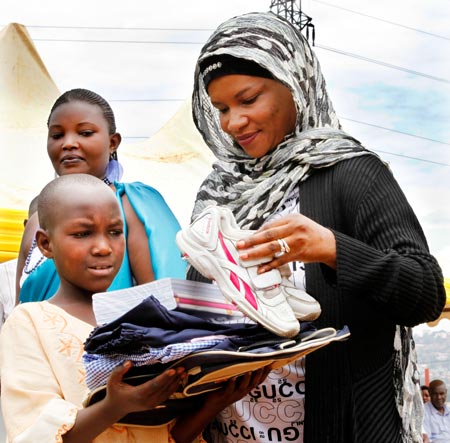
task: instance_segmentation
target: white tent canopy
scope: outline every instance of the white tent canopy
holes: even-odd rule
[[[42,61],[25,27],[14,23],[5,27],[0,33],[0,141],[1,157],[0,208],[17,209],[27,209],[30,201],[55,174],[46,154],[46,122],[50,108],[59,95],[59,91]]]
[[[0,145],[1,153],[0,208],[26,210],[31,200],[55,174],[46,152],[46,123],[50,109],[60,93],[39,55],[25,27],[14,23],[4,27],[0,34]],[[182,225],[188,222],[198,186],[211,168],[213,156],[204,143],[192,120],[189,100],[187,100],[167,123],[155,134],[143,142],[131,144],[122,144],[119,149],[119,159],[124,167],[124,181],[141,181],[154,187],[161,192]]]
[[[140,143],[131,144],[119,147],[118,154],[119,160],[124,166],[124,181],[130,181],[139,180],[156,188],[163,196],[175,214],[182,226],[188,224],[198,187],[211,169],[214,156],[204,142],[193,122],[191,112],[190,101],[186,100],[174,115],[158,132],[148,139]]]

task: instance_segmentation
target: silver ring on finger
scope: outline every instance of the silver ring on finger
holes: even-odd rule
[[[279,242],[284,245],[283,246],[282,251],[283,249],[285,253],[289,253],[290,252],[290,248],[285,239],[280,239]]]
[[[282,241],[282,239],[277,239],[277,241],[280,247],[280,251],[274,254],[274,257],[277,258],[281,257],[282,256],[286,253],[285,242]]]

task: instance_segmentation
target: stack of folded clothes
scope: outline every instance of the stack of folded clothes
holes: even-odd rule
[[[286,364],[333,341],[346,339],[349,335],[347,327],[337,332],[334,328],[315,329],[312,323],[302,323],[302,333],[290,338],[281,337],[256,324],[241,323],[227,324],[216,324],[195,316],[173,310],[168,310],[151,294],[138,305],[115,320],[94,329],[85,343],[84,363],[86,371],[86,381],[90,391],[84,405],[96,403],[106,395],[106,381],[112,370],[126,360],[133,361],[133,366],[127,373],[124,381],[131,384],[140,384],[154,377],[169,368],[184,367],[188,375],[183,386],[162,406],[148,411],[126,415],[120,422],[137,425],[158,425],[169,422],[184,410],[198,404],[207,392],[221,387],[223,382],[231,378],[267,365],[277,368]]]

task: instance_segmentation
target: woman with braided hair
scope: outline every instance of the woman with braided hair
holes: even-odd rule
[[[86,173],[101,179],[114,190],[121,206],[125,221],[126,249],[122,266],[109,290],[120,289],[166,277],[184,278],[185,267],[175,243],[175,234],[181,227],[159,191],[141,182],[125,183],[121,182],[122,168],[117,159],[117,150],[121,141],[121,136],[116,130],[114,114],[108,102],[95,92],[84,89],[74,89],[63,93],[55,102],[49,114],[47,150],[57,176],[75,173]],[[59,287],[59,279],[52,260],[46,260],[35,246],[34,238],[38,223],[37,213],[27,223],[20,248],[16,278],[16,291],[17,301],[24,302],[45,300],[51,297]]]
[[[192,219],[210,205],[226,206],[231,209],[240,228],[257,231],[237,244],[242,262],[272,258],[258,268],[260,274],[289,263],[297,286],[302,287],[320,303],[322,313],[315,322],[318,327],[350,328],[351,336],[345,343],[334,343],[307,356],[305,360],[271,373],[263,384],[240,401],[222,412],[210,430],[210,442],[252,442],[364,443],[421,441],[422,405],[414,357],[411,327],[438,317],[445,303],[442,272],[435,258],[430,254],[421,226],[389,168],[379,157],[342,130],[327,91],[317,58],[300,32],[286,20],[271,13],[249,13],[230,19],[219,26],[202,49],[196,65],[192,106],[195,125],[218,160],[198,191]],[[192,267],[188,272],[188,279],[203,279]]]

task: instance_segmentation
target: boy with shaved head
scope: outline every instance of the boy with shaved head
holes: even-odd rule
[[[221,409],[245,395],[263,379],[263,370],[245,374],[239,380],[230,380],[224,388],[209,394],[204,404],[167,424],[152,427],[124,425],[117,422],[129,413],[153,409],[167,400],[186,376],[184,368],[168,369],[153,379],[134,387],[121,380],[132,365],[129,360],[114,369],[108,379],[106,397],[98,402],[83,408],[83,402],[88,392],[82,358],[84,349],[83,345],[96,324],[92,303],[92,294],[106,291],[120,268],[125,250],[124,224],[120,207],[112,189],[96,177],[86,174],[68,174],[53,180],[40,193],[38,207],[40,229],[35,233],[38,247],[47,259],[53,259],[60,278],[60,285],[54,297],[44,301],[20,304],[16,307],[3,326],[0,337],[1,396],[4,419],[9,441],[71,443],[104,443],[175,442],[202,442],[201,431]]]

